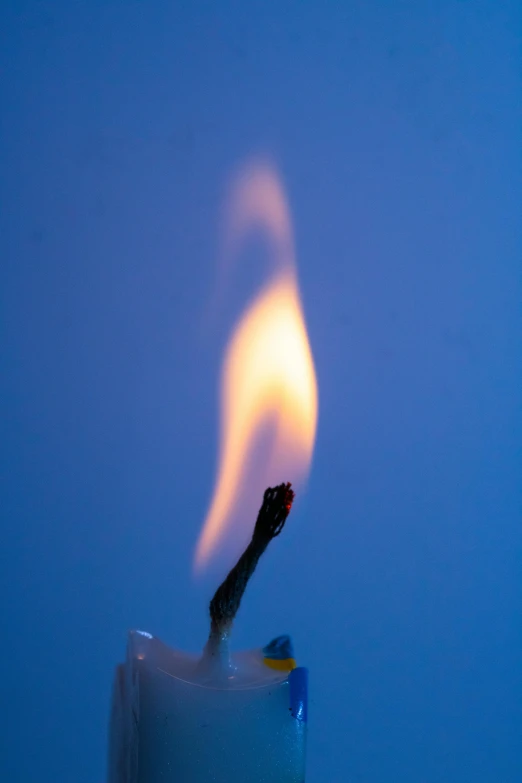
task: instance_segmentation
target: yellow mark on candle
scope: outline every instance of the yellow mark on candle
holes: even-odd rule
[[[240,509],[244,516],[244,523],[250,526],[255,519],[242,502],[241,509],[236,508],[241,497],[253,497],[253,503],[258,507],[265,487],[283,481],[291,481],[293,485],[305,479],[310,465],[316,433],[318,398],[316,376],[300,298],[294,254],[290,215],[283,188],[274,167],[263,163],[254,163],[242,169],[232,184],[226,215],[225,247],[228,258],[235,253],[246,234],[253,229],[261,229],[270,242],[274,270],[268,282],[242,315],[227,345],[222,369],[221,390],[221,430],[219,463],[214,492],[196,550],[195,564],[198,569],[207,563]],[[268,425],[271,438],[266,463],[252,471],[249,460],[260,435],[266,432]]]
[[[264,664],[269,667],[276,670],[281,671],[290,671],[297,667],[296,661],[294,658],[282,659],[278,659],[264,658]]]

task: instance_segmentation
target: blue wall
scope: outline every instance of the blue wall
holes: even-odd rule
[[[308,488],[257,572],[235,625],[237,646],[260,646],[279,633],[292,633],[300,662],[311,667],[309,783],[518,783],[521,779],[520,635],[521,476],[520,5],[514,0],[370,2],[220,2],[3,0],[0,12],[1,145],[0,154],[1,475],[2,701],[4,716],[0,777],[4,782],[99,783],[104,780],[106,729],[113,664],[123,657],[128,627],[142,627],[183,648],[199,649],[207,634],[206,606],[219,573],[194,582],[190,562],[214,481],[218,427],[217,389],[220,359],[230,326],[263,274],[261,265],[240,271],[221,317],[209,328],[207,314],[215,284],[220,204],[229,170],[251,152],[268,151],[279,161],[293,210],[300,280],[321,395],[318,440]]]

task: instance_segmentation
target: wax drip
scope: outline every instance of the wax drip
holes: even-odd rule
[[[275,487],[266,489],[251,540],[247,547],[216,592],[209,605],[211,623],[210,634],[206,650],[212,655],[219,655],[220,648],[226,647],[231,627],[240,605],[244,592],[261,556],[272,539],[281,533],[295,497],[290,483],[283,483]],[[228,650],[222,650],[227,654]]]

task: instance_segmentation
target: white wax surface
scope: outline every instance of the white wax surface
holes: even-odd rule
[[[304,777],[306,724],[292,716],[287,672],[275,671],[264,664],[261,649],[232,654],[230,670],[214,671],[198,658],[171,649],[147,634],[132,632],[129,638],[127,662],[117,670],[112,714],[109,757],[109,783],[249,783],[303,783]]]

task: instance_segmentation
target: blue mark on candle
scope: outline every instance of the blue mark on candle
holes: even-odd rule
[[[291,671],[288,679],[290,691],[290,710],[293,717],[297,720],[307,722],[307,706],[308,684],[308,669],[304,667],[297,667]]]
[[[294,658],[293,645],[290,636],[286,635],[280,635],[263,648],[263,655],[267,658],[279,660]]]

